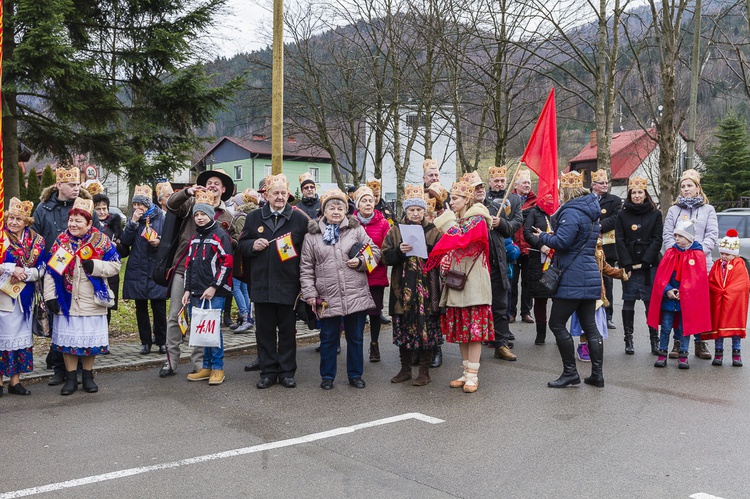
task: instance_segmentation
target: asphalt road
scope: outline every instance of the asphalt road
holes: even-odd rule
[[[381,341],[384,362],[365,365],[366,390],[357,390],[347,385],[343,353],[339,360],[339,376],[333,391],[320,390],[313,344],[299,349],[298,388],[255,389],[256,374],[242,371],[246,357],[228,358],[226,383],[216,387],[186,381],[187,365],[174,378],[158,379],[156,370],[97,374],[100,392],[61,397],[57,386],[31,385],[32,397],[3,396],[0,403],[2,467],[0,497],[20,497],[19,490],[59,498],[98,497],[281,497],[532,497],[536,498],[599,497],[711,497],[737,498],[750,496],[748,414],[750,410],[750,368],[717,367],[691,356],[691,370],[681,372],[673,360],[665,370],[652,368],[655,359],[648,351],[646,325],[637,330],[636,356],[624,355],[620,327],[605,343],[605,389],[586,386],[557,390],[545,386],[562,371],[555,345],[534,346],[534,325],[515,324],[517,363],[494,360],[489,349],[483,352],[479,392],[469,395],[447,385],[459,372],[460,357],[456,345],[445,346],[445,366],[432,371],[433,382],[423,388],[388,382],[399,369],[396,347]],[[378,420],[411,413],[423,414],[427,421],[408,416],[391,422]],[[580,373],[587,375],[591,366],[579,362]]]

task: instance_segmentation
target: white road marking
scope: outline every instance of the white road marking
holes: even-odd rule
[[[696,493],[689,496],[692,499],[723,499],[723,498],[709,494],[705,493]]]
[[[22,497],[70,488],[142,474],[156,471],[169,469],[221,459],[249,454],[301,444],[308,443],[354,432],[360,430],[397,422],[413,419],[432,424],[438,424],[445,421],[419,413],[407,413],[400,415],[381,419],[326,431],[295,438],[237,449],[149,466],[128,469],[40,486],[0,494],[0,499],[6,499]],[[714,496],[706,496],[704,499]]]

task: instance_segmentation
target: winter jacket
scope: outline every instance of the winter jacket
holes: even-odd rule
[[[125,272],[123,286],[123,299],[146,300],[165,299],[167,294],[167,288],[157,285],[153,279],[153,274],[158,247],[151,246],[142,235],[146,227],[146,218],[145,214],[136,223],[129,218],[121,238],[122,244],[130,250]],[[155,208],[149,219],[150,226],[158,235],[162,234],[164,219],[161,209]]]
[[[636,205],[626,201],[617,218],[615,232],[619,266],[631,272],[633,265],[641,265],[641,271],[658,265],[660,252],[662,244],[662,233],[663,229],[661,212],[657,209],[652,207],[650,203],[645,203]]]
[[[176,214],[179,218],[183,219],[180,230],[180,234],[177,248],[172,265],[176,274],[184,274],[185,268],[184,261],[186,257],[189,242],[196,233],[196,227],[192,211],[195,202],[193,197],[188,194],[188,189],[183,189],[172,194],[167,201],[167,206],[168,210]],[[222,200],[219,205],[215,208],[215,214],[214,218],[222,229],[226,231],[235,244],[239,235],[234,232],[231,226],[232,220],[232,215]]]
[[[468,273],[466,282],[463,290],[456,290],[445,287],[439,305],[447,307],[457,307],[461,308],[480,305],[492,305],[492,294],[489,270],[484,263],[485,254],[481,254],[476,259],[476,264],[472,265],[476,258],[465,257],[459,262],[452,262],[451,269],[466,273]],[[434,224],[443,233],[447,232],[451,227],[459,225],[455,212],[446,210],[443,214],[435,219]],[[478,217],[482,218],[488,228],[491,223],[491,218],[486,207],[480,203],[476,203],[467,210],[462,220]]]
[[[510,282],[508,278],[508,267],[507,256],[505,248],[505,238],[512,237],[523,224],[523,215],[521,209],[521,199],[516,194],[510,193],[506,202],[510,208],[509,210],[502,208],[501,203],[505,192],[499,191],[504,194],[500,198],[491,199],[489,196],[485,198],[484,204],[488,209],[490,215],[499,217],[500,221],[497,227],[493,228],[489,224],[490,246],[490,263],[502,276],[502,289],[506,290],[510,288]]]
[[[528,213],[524,222],[524,237],[529,245],[529,254],[528,265],[526,269],[529,291],[532,298],[552,298],[551,292],[539,282],[543,274],[543,269],[541,249],[544,245],[538,236],[534,235],[533,227],[546,231],[548,226],[552,227],[550,217],[539,207],[535,205]]]
[[[508,213],[504,210],[500,211],[500,204],[505,196],[505,191],[494,191],[490,190],[487,194],[484,203],[488,209],[491,216],[496,216],[499,211],[502,219],[507,221],[508,226],[501,231],[503,238],[512,237],[523,226],[524,216],[522,212],[522,200],[516,193],[508,193],[507,201],[510,202],[510,212]]]
[[[200,296],[210,287],[216,288],[215,296],[230,296],[232,291],[232,274],[233,260],[231,239],[226,232],[218,226],[218,222],[214,220],[205,226],[197,228],[197,232],[190,242],[185,267],[185,291],[189,291],[192,296]]]
[[[681,219],[695,219],[695,240],[701,244],[706,257],[707,269],[711,268],[713,261],[711,253],[719,238],[718,221],[714,207],[710,205],[702,205],[696,208],[684,208],[677,205],[672,205],[669,209],[664,221],[663,232],[663,243],[662,247],[664,251],[674,246],[675,242],[673,232],[677,222]]]
[[[574,199],[564,204],[555,215],[557,222],[554,234],[542,232],[539,237],[541,243],[555,250],[554,266],[564,271],[554,298],[569,299],[586,299],[595,300],[600,299],[601,277],[595,256],[595,252],[600,230],[599,219],[600,209],[596,195],[589,194]]]
[[[229,230],[236,234],[242,234],[245,225],[247,214],[259,208],[255,202],[251,201],[247,203],[234,206],[232,222]],[[244,266],[244,260],[241,256],[235,255],[233,271],[233,279],[238,279],[243,280],[245,271]]]
[[[296,204],[297,208],[304,212],[311,219],[317,219],[320,213],[321,203],[317,194],[312,198],[308,198],[302,197],[301,200]]]
[[[403,291],[401,282],[404,263],[409,258],[400,249],[400,245],[403,241],[399,225],[395,224],[388,232],[381,248],[381,261],[384,266],[391,266],[389,309],[389,315],[403,314]],[[439,240],[442,234],[433,223],[428,222],[424,219],[421,224],[424,231],[428,254]],[[439,296],[436,296],[434,300],[430,299],[425,302],[427,314],[439,314]],[[439,268],[435,268],[428,272],[429,278],[435,280],[435,289],[439,295]],[[427,289],[431,289],[428,284]]]
[[[293,305],[299,294],[300,288],[300,258],[304,237],[307,232],[309,220],[305,214],[287,204],[281,212],[277,226],[274,230],[274,218],[269,204],[264,204],[261,208],[248,213],[239,243],[239,251],[243,259],[244,276],[243,280],[248,283],[251,301],[255,303],[271,303]],[[275,241],[271,242],[269,247],[261,251],[253,250],[255,240],[262,238],[270,241],[291,232],[292,243],[298,256],[281,262]]]
[[[375,206],[375,210],[380,212],[385,218],[391,226],[395,220],[395,216],[390,208],[386,202],[381,198]]]
[[[48,253],[57,237],[67,229],[68,219],[68,213],[73,206],[75,199],[63,201],[58,199],[58,191],[55,186],[51,186],[44,189],[40,196],[40,202],[33,213],[34,221],[31,228],[36,232],[44,237],[46,246],[44,247]],[[85,189],[81,188],[79,192],[79,197],[86,199],[92,199],[92,196]],[[102,226],[94,210],[93,217],[93,227],[101,230]]]
[[[380,211],[375,210],[372,218],[369,223],[365,224],[357,217],[357,221],[363,226],[365,231],[372,241],[375,246],[382,248],[383,242],[391,226]],[[369,286],[378,286],[387,287],[389,284],[387,273],[387,266],[381,262],[372,272],[368,274],[368,280]],[[356,217],[358,212],[353,215]]]
[[[303,299],[319,298],[326,302],[328,306],[317,309],[320,318],[344,316],[374,308],[375,304],[370,294],[367,276],[367,268],[361,257],[359,266],[355,269],[348,268],[349,252],[357,242],[363,245],[370,244],[376,261],[380,261],[380,250],[372,241],[356,218],[348,216],[341,222],[339,242],[331,245],[324,243],[322,236],[326,223],[324,218],[309,221],[308,232],[303,242],[300,274],[301,292]]]
[[[537,195],[532,191],[530,191],[527,196],[525,202],[524,200],[521,208],[524,221],[530,211],[537,203]],[[521,226],[516,232],[514,239],[521,251],[521,255],[529,255],[529,245],[524,238],[523,227]],[[520,196],[518,197],[523,200]]]
[[[94,300],[94,287],[82,267],[80,257],[76,256],[70,265],[74,265],[72,282],[71,301],[69,316],[95,316],[106,315],[108,307],[96,304]],[[122,264],[118,261],[107,261],[95,259],[93,271],[90,276],[108,278],[118,273]],[[51,273],[55,270],[48,270],[44,277],[44,301],[57,300],[56,287]]]
[[[607,243],[612,237],[617,235],[613,231],[615,230],[617,217],[622,205],[622,199],[615,195],[610,193],[604,193],[599,201],[600,209],[600,221],[602,238],[604,242],[603,246],[606,258],[611,262],[617,261],[618,257],[616,243]]]

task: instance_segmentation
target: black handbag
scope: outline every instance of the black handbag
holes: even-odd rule
[[[546,271],[542,275],[539,281],[543,286],[553,294],[557,291],[563,274],[570,266],[580,254],[588,241],[586,240],[578,251],[575,256],[565,268],[561,269],[554,266],[554,263],[550,265]],[[594,224],[592,224],[592,233],[594,229]]]
[[[52,336],[49,323],[46,307],[41,293],[38,286],[36,286],[34,296],[34,303],[32,307],[32,334],[36,336],[48,338]]]

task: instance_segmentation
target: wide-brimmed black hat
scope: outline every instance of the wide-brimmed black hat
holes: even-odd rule
[[[234,190],[234,183],[231,177],[222,169],[216,169],[214,170],[207,170],[200,173],[197,178],[196,182],[198,185],[205,186],[209,178],[216,177],[220,179],[226,191],[221,196],[222,201],[228,201],[233,194]]]

